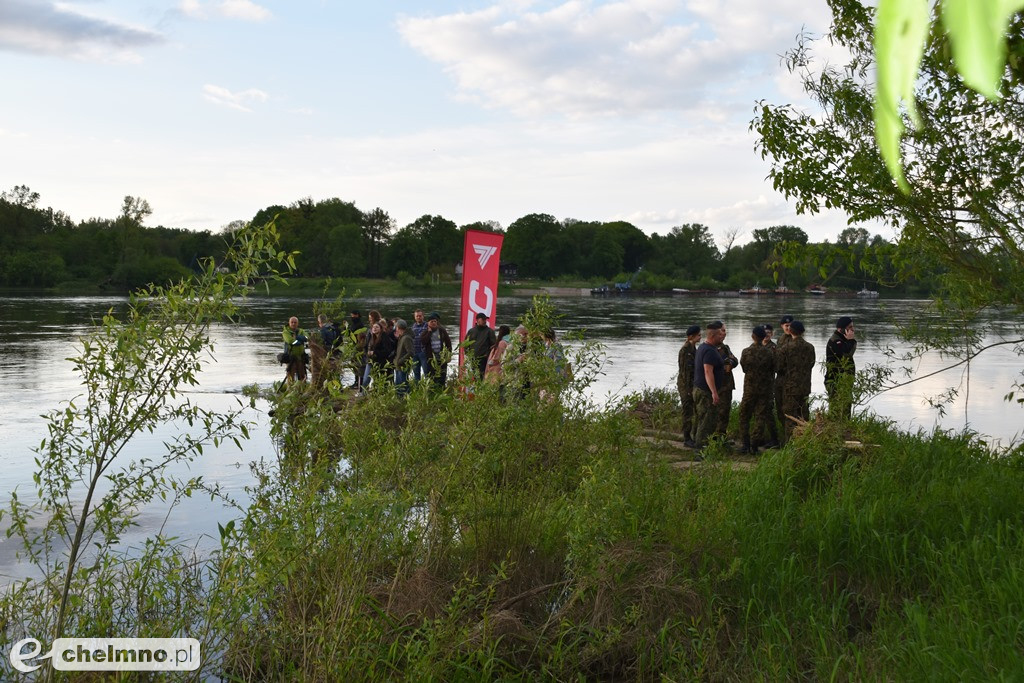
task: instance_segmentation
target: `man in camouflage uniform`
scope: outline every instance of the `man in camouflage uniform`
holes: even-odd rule
[[[756,453],[757,446],[752,447],[750,423],[752,418],[754,434],[760,435],[767,432],[773,442],[778,439],[772,409],[772,393],[775,368],[775,352],[773,346],[769,346],[766,331],[763,326],[756,326],[751,333],[752,344],[742,351],[740,363],[744,373],[743,393],[739,408],[739,432],[742,443],[741,453]]]
[[[697,344],[700,340],[701,330],[698,325],[690,325],[686,331],[686,341],[679,350],[678,359],[678,366],[677,387],[680,397],[682,409],[682,432],[684,445],[695,447],[694,435],[694,415],[693,386],[695,359]]]
[[[784,378],[781,372],[777,368],[777,372],[774,384],[774,405],[776,417],[779,424],[785,427],[786,419],[782,410],[782,394]],[[792,315],[784,315],[781,319],[780,323],[781,331],[776,350],[779,351],[790,342],[791,338],[789,332],[791,323],[794,319]]]
[[[715,431],[717,435],[725,436],[728,428],[732,405],[732,396],[736,385],[732,370],[739,366],[739,361],[724,342],[725,329],[723,326],[723,340],[716,346],[724,362],[725,378],[724,384],[719,389],[720,401],[718,407],[718,420]]]
[[[720,320],[708,324],[705,341],[697,348],[694,369],[694,381],[693,396],[695,407],[695,441],[698,448],[704,448],[709,438],[714,434],[718,418],[718,405],[720,401],[718,386],[725,382],[724,362],[716,346],[725,339],[725,326]]]
[[[803,338],[805,329],[802,322],[794,320],[789,326],[790,341],[776,351],[777,361],[776,365],[779,375],[783,377],[781,410],[784,414],[809,421],[809,397],[811,389],[811,377],[815,361],[815,351],[813,346]],[[788,441],[796,425],[792,420],[786,419],[784,426],[785,439]]]

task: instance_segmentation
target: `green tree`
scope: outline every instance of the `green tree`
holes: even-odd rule
[[[939,281],[947,299],[972,309],[1001,303],[1024,308],[1024,188],[1018,172],[1024,163],[1024,83],[1012,69],[1005,70],[1001,80],[1002,99],[987,101],[959,80],[946,35],[938,31],[928,36],[914,97],[921,125],[907,134],[905,141],[908,157],[906,176],[914,191],[906,195],[890,175],[873,139],[871,75],[873,67],[872,8],[854,0],[831,0],[834,20],[826,40],[846,48],[851,56],[847,65],[818,65],[813,59],[814,40],[804,35],[786,58],[790,69],[801,76],[806,91],[824,114],[811,114],[792,106],[762,103],[752,124],[760,137],[758,149],[772,161],[770,176],[776,189],[795,200],[799,211],[813,213],[828,207],[843,210],[852,223],[879,222],[891,226],[898,235],[894,257],[911,274],[920,267],[946,273]],[[1011,23],[1008,39],[1013,54],[1024,45],[1024,17],[1017,15]]]
[[[367,266],[367,275],[374,277],[379,275],[381,270],[381,261],[382,251],[389,241],[395,226],[395,222],[386,211],[378,207],[368,213],[364,217],[362,225],[364,238],[365,258]]]

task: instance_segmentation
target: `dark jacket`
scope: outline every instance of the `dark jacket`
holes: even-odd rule
[[[482,327],[478,325],[475,325],[467,331],[464,340],[473,343],[469,349],[477,361],[484,359],[488,356],[491,350],[496,344],[496,337],[493,329],[486,326]]]
[[[408,331],[396,340],[396,348],[393,360],[394,367],[401,369],[411,361],[414,351],[413,337]]]
[[[420,342],[424,353],[428,354],[431,358],[440,360],[440,355],[434,353],[430,339],[432,333],[428,326],[420,337]],[[442,351],[446,350],[450,355],[452,348],[452,341],[446,329],[442,326],[438,324],[437,332],[439,332]]]
[[[388,363],[393,357],[395,348],[393,335],[382,332],[378,341],[374,342],[371,334],[367,339],[367,361],[377,367],[382,367]]]
[[[840,374],[855,374],[855,362],[853,356],[856,350],[857,343],[855,339],[849,340],[837,330],[832,335],[828,341],[826,348],[826,378],[831,378]]]

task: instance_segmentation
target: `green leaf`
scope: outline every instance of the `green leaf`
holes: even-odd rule
[[[993,100],[999,98],[999,86],[1006,59],[1006,35],[1009,22],[1014,14],[1024,8],[1024,0],[943,0],[941,7],[943,24],[950,37],[955,64],[965,83],[978,92]]]
[[[909,186],[904,176],[900,150],[900,140],[905,129],[899,107],[901,100],[905,104],[908,114],[916,126],[919,122],[914,102],[914,86],[923,54],[929,21],[928,0],[880,0],[877,13],[874,41],[878,78],[874,112],[876,140],[890,173],[905,193],[909,193]]]

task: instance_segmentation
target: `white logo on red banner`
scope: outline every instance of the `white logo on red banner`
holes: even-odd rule
[[[475,244],[473,248],[478,257],[478,261],[480,265],[481,269],[486,268],[487,262],[496,251],[498,247]]]

